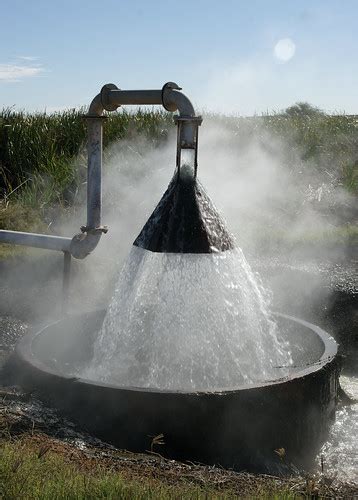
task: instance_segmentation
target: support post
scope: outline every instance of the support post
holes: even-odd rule
[[[64,255],[63,277],[62,296],[62,313],[65,314],[67,313],[69,296],[70,284],[71,259],[71,253],[65,250]]]

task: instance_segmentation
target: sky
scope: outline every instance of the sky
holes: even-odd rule
[[[0,106],[33,111],[53,111],[88,105],[105,83],[115,83],[119,88],[128,89],[161,88],[166,81],[177,82],[199,110],[246,116],[281,110],[299,101],[308,102],[328,112],[358,113],[358,1],[354,0],[155,0],[0,0]]]

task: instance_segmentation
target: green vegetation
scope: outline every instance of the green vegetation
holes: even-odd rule
[[[86,165],[84,148],[86,135],[86,126],[83,118],[84,110],[71,110],[50,115],[45,113],[31,114],[4,109],[0,114],[0,193],[2,197],[2,210],[6,209],[9,203],[14,204],[18,202],[27,207],[35,208],[43,214],[50,205],[55,203],[63,207],[73,204],[80,184],[86,179]],[[163,129],[167,129],[171,120],[169,114],[153,111],[143,112],[139,110],[134,116],[124,112],[108,114],[105,126],[104,143],[105,147],[114,140],[139,134],[150,137],[152,141],[158,141],[163,135]]]
[[[86,179],[86,125],[83,116],[86,110],[69,110],[64,112],[51,114],[42,113],[32,114],[4,108],[0,114],[0,229],[17,230],[46,233],[54,219],[62,218],[82,204],[84,199],[84,186]],[[119,139],[141,136],[148,138],[154,146],[165,141],[169,128],[174,127],[171,115],[160,111],[144,111],[138,110],[134,115],[124,111],[108,114],[105,124],[104,143],[105,147]],[[0,260],[27,250],[20,247],[15,248],[8,245],[0,245]]]
[[[291,499],[299,497],[289,489],[289,483],[272,478],[258,476],[256,482],[254,476],[238,479],[237,483],[227,478],[217,484],[209,479],[193,472],[191,478],[180,476],[174,469],[166,475],[143,464],[142,477],[138,477],[138,473],[131,474],[127,469],[121,470],[115,462],[110,464],[99,460],[91,460],[79,455],[78,450],[72,449],[73,457],[69,456],[67,448],[57,447],[56,454],[51,448],[54,442],[49,441],[37,446],[28,441],[23,442],[19,441],[3,443],[0,459],[0,497],[9,500],[32,499],[51,500],[68,498],[75,499],[179,499],[210,499],[248,497],[279,499]],[[246,491],[243,479],[247,480]]]
[[[8,499],[46,499],[50,500],[70,498],[77,499],[121,498],[126,499],[158,499],[181,498],[207,498],[207,492],[197,487],[184,486],[175,490],[166,485],[154,480],[135,481],[127,480],[119,473],[111,473],[99,466],[86,472],[77,465],[65,460],[63,456],[50,452],[44,447],[35,451],[25,447],[18,448],[10,444],[6,444],[3,449],[0,462],[0,475],[2,482],[0,489],[1,498]]]
[[[305,174],[309,174],[308,169],[313,170],[316,175],[322,176],[323,180],[331,178],[336,185],[340,185],[353,194],[358,194],[358,116],[335,115],[331,116],[323,114],[314,108],[307,114],[291,111],[296,107],[290,107],[285,113],[264,117],[265,126],[271,133],[284,140],[292,154],[296,155],[303,161],[298,167],[303,169]]]

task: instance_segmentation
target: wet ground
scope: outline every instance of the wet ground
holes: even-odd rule
[[[336,413],[336,419],[331,428],[328,438],[321,451],[318,462],[322,464],[324,471],[332,477],[336,477],[343,481],[352,481],[358,484],[358,377],[342,375],[340,379],[341,386],[351,401],[347,400],[343,403],[341,402]]]

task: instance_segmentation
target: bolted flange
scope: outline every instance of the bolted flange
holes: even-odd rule
[[[177,110],[177,107],[173,104],[166,104],[165,101],[165,94],[167,89],[170,90],[182,90],[182,88],[178,86],[175,82],[166,82],[162,88],[162,104],[164,108],[168,111],[173,112]]]
[[[107,111],[115,111],[121,105],[114,104],[110,104],[109,101],[109,96],[111,91],[114,90],[120,90],[116,85],[112,83],[108,83],[103,86],[100,92],[101,100],[102,107]]]

